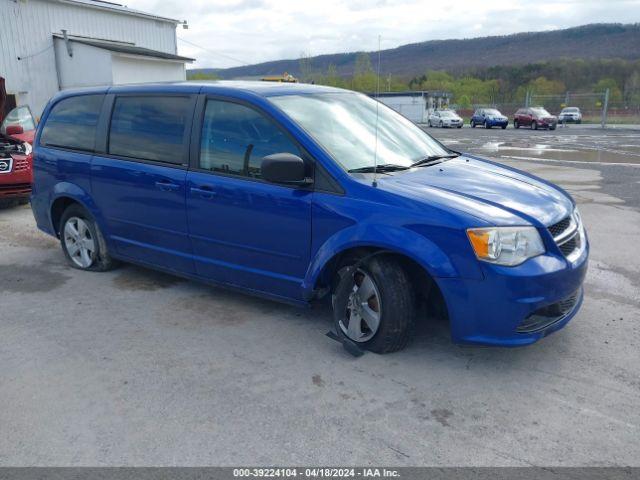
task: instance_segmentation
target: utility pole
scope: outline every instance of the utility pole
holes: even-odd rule
[[[608,104],[609,100],[610,90],[608,87],[605,91],[605,96],[603,106],[601,124],[601,128],[606,128],[607,115],[608,109]]]

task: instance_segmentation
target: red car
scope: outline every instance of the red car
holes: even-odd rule
[[[514,116],[514,128],[527,127],[534,129],[544,128],[555,131],[558,121],[557,117],[551,114],[541,107],[533,107],[531,108],[524,108],[518,109]]]
[[[0,126],[0,206],[6,206],[16,203],[27,203],[31,192],[32,176],[32,145],[35,132],[35,122],[28,107],[18,107],[9,113]]]

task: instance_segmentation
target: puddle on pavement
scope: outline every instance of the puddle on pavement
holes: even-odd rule
[[[546,144],[523,142],[485,142],[482,146],[468,149],[471,151],[489,153],[499,156],[516,156],[520,153],[524,156],[529,157],[533,159],[537,158],[551,160],[589,162],[614,163],[629,163],[640,164],[640,155],[634,152],[623,151],[625,152],[593,148],[588,149],[570,148],[563,148],[562,145],[554,146]]]

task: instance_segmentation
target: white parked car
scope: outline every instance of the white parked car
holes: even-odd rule
[[[564,107],[558,117],[558,123],[575,123],[580,124],[582,120],[582,115],[580,109],[577,107]]]
[[[462,128],[463,124],[463,120],[455,111],[449,110],[436,110],[429,115],[428,122],[429,127],[437,126],[438,127],[458,128]]]

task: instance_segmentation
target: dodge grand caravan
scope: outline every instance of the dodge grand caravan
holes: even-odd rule
[[[419,301],[448,318],[454,342],[510,346],[527,345],[563,327],[577,313],[583,298],[582,284],[587,269],[588,241],[578,209],[569,195],[554,184],[488,160],[450,150],[402,116],[362,94],[332,88],[299,84],[220,82],[214,83],[116,87],[60,93],[47,104],[35,141],[35,179],[31,205],[39,228],[60,239],[63,252],[72,268],[104,272],[121,260],[299,305],[330,298],[338,336],[374,352],[391,352],[406,346],[417,318]]]

